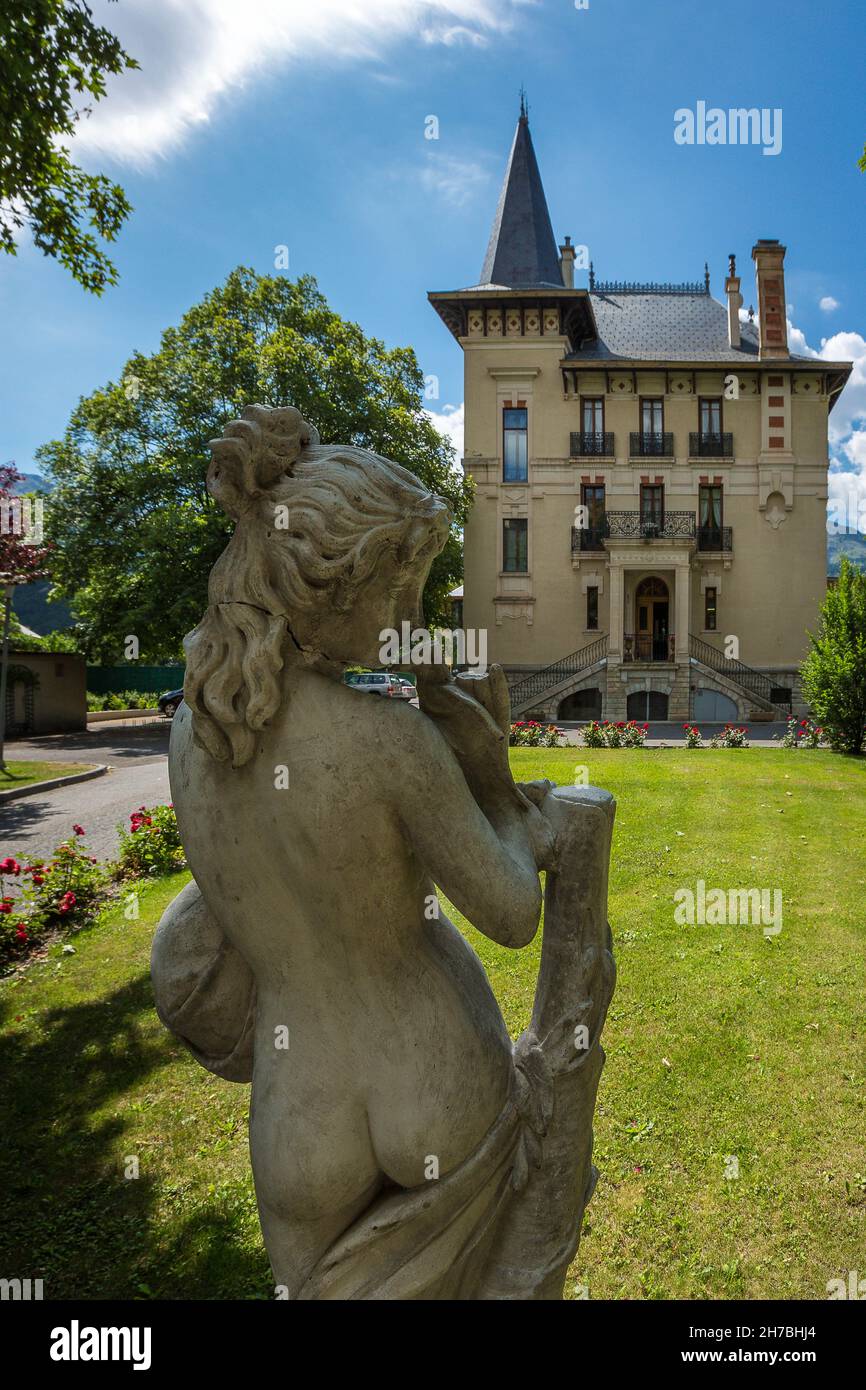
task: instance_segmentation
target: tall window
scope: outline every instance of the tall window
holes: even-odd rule
[[[526,482],[528,477],[528,413],[526,408],[505,408],[503,414],[503,481],[508,482]]]
[[[503,521],[503,571],[511,573],[528,573],[528,523],[526,519],[509,518]]]
[[[722,402],[720,398],[700,398],[700,433],[702,437],[715,436],[720,436],[722,432]]]
[[[641,485],[640,495],[641,526],[653,526],[661,529],[663,525],[664,513],[664,485]]]
[[[582,425],[583,433],[587,435],[604,433],[604,398],[582,398]]]
[[[717,624],[717,592],[716,587],[707,587],[705,590],[705,607],[704,626],[706,631],[715,631]]]
[[[644,436],[662,435],[664,427],[664,419],[663,400],[659,398],[644,398],[641,402],[641,431]]]
[[[588,484],[581,484],[581,504],[586,507],[586,539],[590,545],[596,545],[600,546],[605,534],[605,488],[603,484],[592,485]]]
[[[701,484],[699,490],[699,542],[704,548],[721,549],[721,543],[723,508],[723,491],[721,485],[711,485]]]
[[[598,597],[599,591],[597,586],[588,586],[586,592],[587,607],[586,610],[586,626],[587,630],[597,630],[599,625],[598,620]]]

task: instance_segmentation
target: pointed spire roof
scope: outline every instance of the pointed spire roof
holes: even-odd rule
[[[563,283],[558,253],[537,161],[531,138],[524,94],[521,90],[520,114],[480,279],[481,284],[493,284],[515,288],[548,284],[562,287]]]

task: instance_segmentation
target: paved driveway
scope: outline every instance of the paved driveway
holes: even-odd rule
[[[170,725],[162,721],[154,727],[111,729],[105,724],[93,726],[90,732],[43,737],[10,743],[8,756],[18,759],[44,759],[108,764],[111,770],[101,778],[10,801],[0,807],[0,858],[10,854],[22,858],[48,855],[64,839],[71,834],[73,823],[80,823],[86,830],[85,842],[92,853],[103,859],[114,858],[118,847],[117,823],[128,822],[129,813],[141,805],[169,802],[170,793],[167,769],[167,754]]]

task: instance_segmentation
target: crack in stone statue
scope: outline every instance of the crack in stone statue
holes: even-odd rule
[[[180,831],[194,879],[165,912],[153,943],[152,974],[159,1016],[207,1069],[231,1081],[252,1082],[250,1148],[260,1219],[276,1285],[292,1299],[559,1299],[593,1184],[592,1118],[603,1057],[599,1037],[615,979],[605,907],[614,802],[599,789],[514,784],[508,764],[509,698],[501,668],[452,676],[446,666],[420,669],[419,709],[354,691],[340,680],[348,663],[377,666],[381,630],[423,624],[421,595],[430,565],[448,538],[447,506],[395,463],[356,447],[324,446],[296,409],[250,406],[213,445],[207,488],[237,525],[209,580],[209,609],[187,640],[186,694],[171,731],[170,780]],[[535,936],[542,906],[539,870],[546,870],[544,941],[530,1028],[513,1045],[479,958],[441,910],[430,920],[436,885],[481,933],[516,950]]]

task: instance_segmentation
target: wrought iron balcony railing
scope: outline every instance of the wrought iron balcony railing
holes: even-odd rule
[[[624,539],[665,540],[683,538],[687,539],[694,538],[696,531],[696,516],[694,512],[684,511],[666,511],[662,516],[646,514],[636,511],[609,511],[606,517],[607,535],[609,539]]]
[[[672,458],[674,454],[674,438],[673,433],[665,432],[646,432],[638,431],[630,433],[630,457],[657,457]]]
[[[667,663],[675,659],[675,633],[658,636],[647,634],[623,634],[623,662]]]
[[[733,458],[733,433],[714,433],[693,432],[689,434],[689,457]]]
[[[614,436],[612,432],[597,432],[571,431],[570,436],[570,457],[614,457]]]
[[[572,554],[583,552],[600,551],[604,549],[604,541],[607,535],[607,521],[582,528],[573,527],[571,544]]]
[[[731,527],[721,527],[699,526],[697,532],[697,549],[701,551],[722,552],[731,552],[733,548]]]

